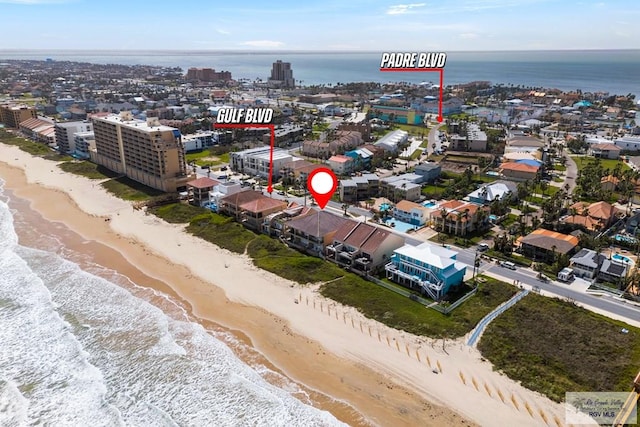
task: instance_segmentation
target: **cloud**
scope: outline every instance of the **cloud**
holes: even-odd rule
[[[227,35],[231,34],[230,32],[223,29],[216,29],[216,33],[217,32],[220,34]]]
[[[478,38],[478,34],[476,33],[461,33],[463,34],[459,34],[459,36],[461,39],[465,39],[469,40],[470,39],[474,39]]]
[[[284,43],[279,41],[265,40],[256,40],[252,41],[248,41],[240,43],[240,45],[254,47],[264,47],[271,48],[280,47],[284,45]]]
[[[387,14],[391,15],[395,15],[411,13],[411,9],[418,8],[426,6],[426,3],[415,3],[411,4],[403,4],[390,6],[386,13]]]

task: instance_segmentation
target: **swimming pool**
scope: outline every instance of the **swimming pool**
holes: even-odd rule
[[[383,203],[381,204],[380,205],[380,209],[379,207],[380,212],[387,211],[391,209],[392,207],[390,203]]]
[[[633,262],[631,259],[625,256],[624,256],[617,253],[613,255],[612,258],[613,259],[620,261],[626,264],[632,264]]]
[[[613,237],[616,241],[620,241],[632,244],[634,244],[636,243],[636,239],[628,236],[617,234]]]
[[[490,215],[489,216],[489,220],[492,222],[496,222],[498,220],[498,216],[492,214]]]
[[[386,220],[385,219],[385,224],[394,229],[398,231],[406,233],[407,231],[416,229],[415,225],[396,220],[397,219],[390,218]]]
[[[425,202],[423,204],[424,207],[429,208],[433,208],[439,205],[434,201],[432,199],[431,201]]]

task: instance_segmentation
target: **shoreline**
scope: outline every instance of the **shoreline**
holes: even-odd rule
[[[246,335],[256,350],[287,376],[311,389],[350,404],[367,419],[379,425],[424,425],[427,420],[434,424],[543,425],[542,411],[550,421],[564,419],[564,407],[522,387],[500,374],[493,372],[490,363],[482,361],[477,351],[464,346],[461,339],[444,342],[424,339],[391,329],[315,293],[312,287],[296,285],[255,267],[248,258],[230,253],[182,232],[182,226],[172,226],[153,216],[134,211],[129,203],[116,199],[87,179],[62,172],[53,162],[31,156],[15,147],[0,145],[0,156],[12,166],[26,171],[29,191],[16,191],[16,196],[30,200],[33,208],[50,220],[63,222],[83,237],[105,244],[118,251],[148,276],[158,279],[174,277],[178,270],[184,273],[176,282],[164,281],[183,299],[191,303],[193,315]],[[43,193],[57,194],[68,205],[43,203]],[[278,328],[265,328],[264,318],[277,323]],[[54,189],[36,185],[55,179]],[[429,365],[441,364],[441,372],[435,375]],[[527,413],[522,406],[525,402],[533,408],[533,414]],[[510,398],[520,402],[519,409],[509,403]],[[2,165],[0,175],[5,175],[9,169]],[[174,259],[176,266],[170,266],[166,259]],[[150,252],[154,254],[154,263],[148,260]],[[87,213],[72,212],[74,207]],[[111,217],[111,221],[105,222],[103,216]]]

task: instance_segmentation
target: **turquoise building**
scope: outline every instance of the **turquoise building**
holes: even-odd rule
[[[397,283],[419,291],[437,301],[442,299],[452,287],[462,284],[466,270],[466,265],[461,263],[456,260],[457,253],[444,247],[422,242],[420,246],[406,245],[394,251],[390,261],[385,267],[386,277]]]

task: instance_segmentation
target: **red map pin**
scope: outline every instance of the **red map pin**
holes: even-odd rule
[[[324,167],[315,170],[309,174],[307,181],[307,187],[321,209],[324,209],[336,190],[338,183],[338,179],[331,169]]]

